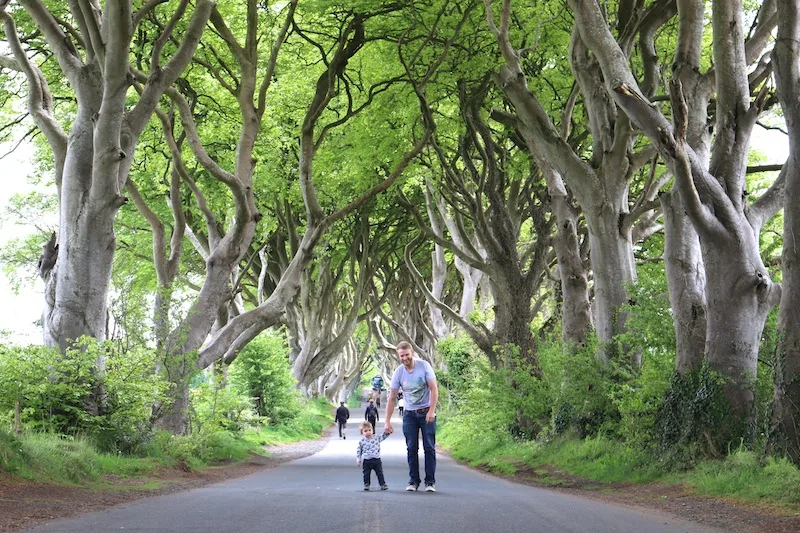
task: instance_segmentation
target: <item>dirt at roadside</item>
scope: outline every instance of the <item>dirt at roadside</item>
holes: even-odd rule
[[[253,455],[248,461],[236,464],[222,464],[202,472],[189,472],[179,469],[164,471],[153,477],[162,484],[162,488],[151,490],[136,489],[142,480],[109,479],[109,488],[91,489],[41,484],[11,479],[0,473],[0,532],[12,532],[53,520],[99,510],[136,499],[187,490],[230,479],[246,476],[261,469],[273,467],[281,463],[310,455],[322,449],[328,438],[268,448],[269,457]],[[517,482],[545,487],[619,505],[651,508],[672,514],[683,519],[726,530],[745,533],[795,533],[800,531],[800,515],[764,506],[749,505],[690,494],[686,487],[655,483],[643,485],[611,484],[591,482],[570,476],[553,469],[539,468],[518,471],[514,476],[500,476]],[[325,436],[329,436],[335,430],[330,427]]]

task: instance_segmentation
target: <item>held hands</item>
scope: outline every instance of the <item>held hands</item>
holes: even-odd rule
[[[384,432],[387,436],[392,434],[394,431],[390,421],[387,420],[385,423],[385,427]]]
[[[361,460],[357,460],[357,466],[361,466]]]

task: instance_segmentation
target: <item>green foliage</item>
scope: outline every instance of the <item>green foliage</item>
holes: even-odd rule
[[[669,302],[663,265],[650,263],[640,267],[637,283],[627,288],[631,301],[636,303],[628,307],[627,332],[617,337],[618,344],[629,346],[628,350],[641,352],[641,368],[630,371],[629,378],[616,384],[610,394],[611,399],[619,413],[619,423],[614,432],[631,445],[648,450],[657,439],[656,418],[670,384],[675,366],[675,335],[672,317],[669,310]]]
[[[201,469],[213,463],[225,460],[241,460],[253,453],[262,453],[261,446],[286,443],[317,438],[332,422],[330,405],[325,400],[312,400],[302,405],[296,417],[282,425],[266,426],[262,432],[252,428],[239,432],[218,429],[208,424],[201,430],[185,436],[176,436],[164,431],[154,432],[148,442],[135,449],[143,457],[134,457],[121,453],[101,453],[96,447],[96,438],[40,432],[30,432],[15,436],[0,428],[0,470],[16,476],[40,482],[73,483],[97,483],[104,474],[112,474],[116,477],[142,476],[161,468],[179,463],[182,468]]]
[[[545,343],[540,347],[540,360],[543,372],[543,378],[554,399],[550,432],[554,435],[573,433],[581,437],[595,436],[602,433],[617,436],[621,435],[620,423],[623,415],[619,401],[624,390],[633,391],[638,390],[635,384],[638,376],[631,368],[628,360],[616,358],[604,363],[597,356],[599,347],[592,338],[586,345],[577,349],[557,341]]]
[[[257,416],[249,398],[231,387],[225,386],[224,382],[219,383],[219,376],[215,375],[212,379],[201,383],[191,390],[190,397],[192,408],[190,417],[195,431],[220,430],[238,432],[250,427],[257,426],[265,420]]]
[[[29,462],[24,450],[22,443],[12,434],[0,428],[0,471],[11,472],[20,472]]]
[[[726,425],[733,423],[728,405],[723,394],[724,379],[705,365],[700,371],[695,373],[674,374],[668,391],[656,417],[656,445],[660,460],[669,468],[682,467],[691,464],[699,457],[708,456],[721,457],[730,443],[719,440],[719,436],[731,433],[719,431]]]
[[[100,344],[93,339],[83,338],[79,344],[62,354],[58,350],[35,346],[24,347],[0,346],[0,421],[11,424],[15,404],[19,402],[21,423],[29,430],[75,435],[84,432],[103,449],[114,451],[131,451],[148,439],[150,431],[150,408],[153,402],[162,397],[167,385],[154,374],[154,355],[152,351],[135,348],[127,351],[120,350],[111,342]],[[86,400],[94,396],[101,411],[95,416],[89,415]],[[104,372],[97,372],[97,360],[104,360]]]
[[[627,287],[630,304],[624,309],[628,314],[625,333],[618,336],[616,340],[620,344],[630,346],[630,350],[642,350],[642,361],[650,357],[669,355],[674,358],[676,341],[665,274],[663,264],[646,264],[638,268],[638,278],[636,283]],[[661,255],[661,250],[651,250],[650,254]]]
[[[611,393],[611,400],[619,412],[619,423],[614,432],[629,445],[645,450],[650,449],[657,433],[656,420],[667,390],[669,389],[674,368],[674,354],[654,351],[642,360],[642,366],[638,373],[633,374],[632,379],[618,384]]]
[[[192,470],[199,470],[211,463],[223,460],[241,460],[258,449],[257,445],[229,431],[212,428],[187,435],[175,435],[159,430],[147,448],[147,454],[154,457],[174,459]]]
[[[273,445],[312,439],[319,437],[324,429],[333,423],[333,418],[331,406],[325,399],[317,398],[302,401],[297,416],[278,425],[267,425],[257,435],[260,443],[264,445]]]
[[[0,408],[9,421],[15,402],[19,402],[22,422],[31,429],[61,432],[73,432],[81,425],[90,422],[84,408],[84,402],[91,390],[91,378],[94,361],[89,353],[71,349],[66,355],[59,354],[58,350],[37,346],[22,347],[0,346]]]
[[[437,381],[455,395],[460,395],[468,388],[475,372],[473,366],[479,351],[472,340],[466,335],[448,337],[439,341],[437,349],[443,360],[444,370],[437,373]]]
[[[231,382],[238,392],[250,398],[258,415],[267,418],[269,424],[280,424],[295,417],[301,408],[287,356],[288,350],[284,335],[264,332],[257,337],[241,350],[230,368]]]
[[[654,463],[652,456],[645,451],[629,446],[622,445],[618,440],[602,436],[598,436],[580,440],[570,439],[557,439],[543,447],[529,461],[534,464],[550,464],[571,474],[597,481],[608,482],[628,481],[633,482],[647,482],[658,478],[662,473]]]
[[[464,445],[471,448],[491,449],[514,438],[527,439],[534,437],[548,417],[552,403],[552,396],[546,382],[534,376],[530,368],[519,363],[510,368],[497,370],[491,369],[485,356],[475,354],[472,360],[469,377],[471,382],[463,391],[455,412],[449,414],[445,431],[454,448]]]

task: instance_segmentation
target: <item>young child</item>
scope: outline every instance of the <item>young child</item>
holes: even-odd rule
[[[363,471],[364,491],[370,490],[371,475],[371,471],[375,470],[381,490],[388,490],[388,486],[385,482],[380,454],[380,443],[389,436],[385,433],[378,437],[373,435],[373,425],[368,421],[363,421],[360,426],[360,432],[362,436],[359,442],[357,450],[357,465],[361,467],[363,462]]]

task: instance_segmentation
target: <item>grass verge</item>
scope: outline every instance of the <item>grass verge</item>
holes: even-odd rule
[[[449,427],[444,423],[438,439],[456,460],[500,474],[513,475],[522,471],[533,474],[538,482],[545,485],[563,485],[566,478],[580,478],[585,486],[616,483],[639,484],[658,482],[669,484],[679,484],[698,494],[765,505],[800,515],[800,470],[787,460],[761,457],[753,452],[742,450],[736,451],[724,459],[700,462],[693,469],[681,472],[671,472],[664,469],[659,459],[651,454],[627,446],[623,443],[604,437],[581,439],[564,437],[541,443],[530,441],[519,441],[495,435],[475,435],[471,438],[465,438],[465,429]]]
[[[0,472],[36,482],[88,486],[106,484],[105,479],[145,477],[159,470],[179,466],[193,470],[201,470],[221,461],[240,461],[255,453],[263,453],[262,446],[282,444],[318,438],[324,429],[332,423],[331,405],[323,400],[309,401],[304,410],[293,419],[279,426],[266,426],[259,431],[252,429],[238,434],[220,429],[183,436],[177,436],[158,431],[137,457],[99,452],[89,439],[79,436],[66,436],[47,433],[30,433],[16,436],[0,429]],[[146,487],[137,484],[137,490]]]

